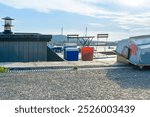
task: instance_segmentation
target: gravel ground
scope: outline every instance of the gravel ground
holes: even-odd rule
[[[17,99],[24,100],[63,100],[63,99],[68,100],[101,100],[105,99],[103,100],[109,99],[107,100],[118,99],[116,100],[125,99],[150,99],[150,70],[148,69],[141,71],[137,69],[129,68],[123,68],[125,69],[117,68],[119,69],[101,70],[102,69],[96,70],[88,70],[66,71],[58,71],[40,72],[18,73],[4,73],[0,74],[0,99],[4,99],[7,100],[11,99],[13,100]]]

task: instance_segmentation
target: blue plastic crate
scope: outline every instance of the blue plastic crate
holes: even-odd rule
[[[66,48],[64,51],[64,59],[68,61],[78,61],[79,51],[79,49],[77,48]]]

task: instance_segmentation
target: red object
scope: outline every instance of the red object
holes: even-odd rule
[[[131,55],[135,56],[137,53],[138,49],[136,45],[135,44],[131,44],[130,47],[131,52],[130,50],[131,54]]]
[[[81,52],[82,60],[85,61],[92,61],[93,59],[94,52],[94,48],[92,47],[83,47],[81,48]]]

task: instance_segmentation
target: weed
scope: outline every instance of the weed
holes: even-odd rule
[[[0,67],[0,73],[4,73],[8,72],[9,69],[4,67]]]

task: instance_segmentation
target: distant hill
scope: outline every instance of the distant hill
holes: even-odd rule
[[[67,36],[63,35],[52,35],[52,39],[51,42],[55,44],[56,43],[62,43],[67,41]]]

